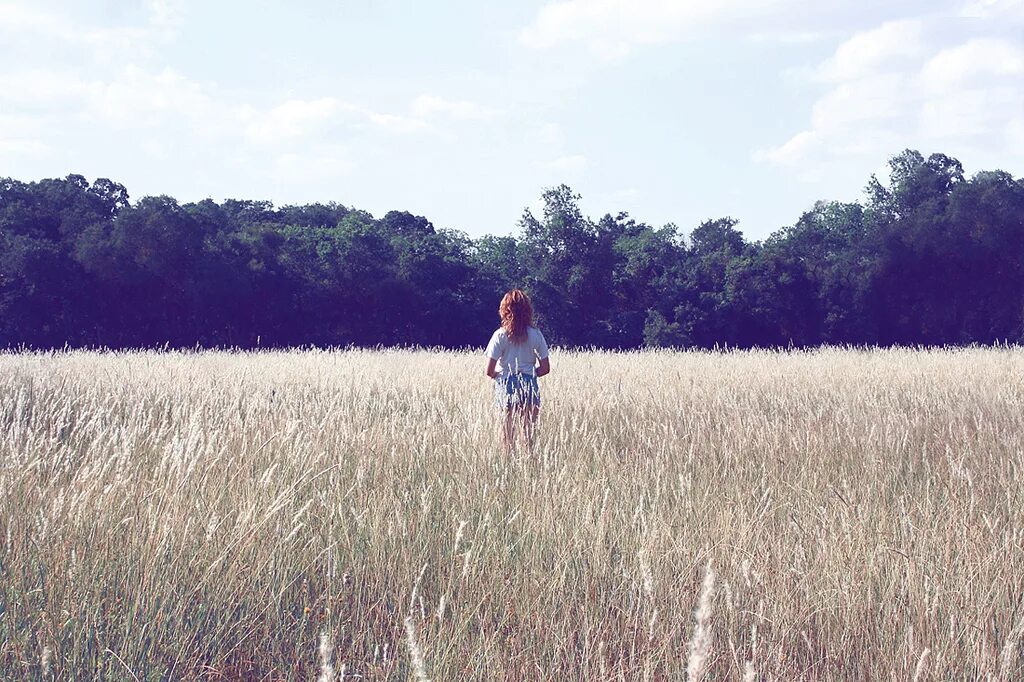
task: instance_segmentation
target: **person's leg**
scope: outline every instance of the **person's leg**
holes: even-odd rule
[[[529,452],[533,453],[535,435],[539,412],[540,402],[539,386],[536,377],[531,375],[524,378],[522,410],[521,419],[524,437]]]
[[[514,449],[514,404],[512,398],[512,388],[509,377],[499,377],[495,382],[495,404],[501,412],[499,429],[504,450],[506,455],[511,455]]]
[[[522,406],[522,418],[524,438],[529,452],[533,453],[536,429],[539,413],[539,406],[535,404]]]
[[[504,419],[502,423],[502,436],[506,455],[511,456],[514,452],[515,419],[516,409],[510,406],[505,409]]]

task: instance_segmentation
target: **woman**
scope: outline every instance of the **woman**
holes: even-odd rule
[[[495,380],[496,404],[505,411],[502,433],[506,454],[514,453],[515,425],[518,420],[522,425],[527,447],[532,450],[540,403],[540,396],[537,378],[550,373],[548,346],[542,334],[532,323],[532,307],[528,297],[522,290],[514,289],[505,294],[500,303],[499,310],[501,325],[493,334],[486,350],[487,362],[486,375]]]

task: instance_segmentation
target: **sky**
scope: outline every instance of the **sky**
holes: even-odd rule
[[[761,239],[796,220],[818,200],[858,201],[872,173],[885,177],[887,159],[907,148],[956,156],[969,174],[998,168],[1024,176],[1024,0],[817,0],[516,0],[290,0],[94,0],[90,2],[0,0],[0,175],[26,181],[77,174],[121,181],[133,198],[164,193],[180,200],[269,199],[277,205],[333,201],[379,214],[404,209],[473,236],[515,233],[524,208],[537,210],[542,189],[564,183],[582,195],[582,208],[593,217],[624,211],[654,227],[673,222],[686,233],[705,219],[732,216],[750,239]]]

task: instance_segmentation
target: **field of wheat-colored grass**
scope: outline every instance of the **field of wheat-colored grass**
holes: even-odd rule
[[[504,457],[480,355],[404,351],[0,354],[0,680],[353,680],[718,680],[1021,679],[1024,624],[1024,350],[972,349],[955,351],[856,351],[696,353],[553,353],[553,374],[541,380],[544,403],[535,453]]]

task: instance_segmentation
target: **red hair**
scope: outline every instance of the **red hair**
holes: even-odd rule
[[[513,343],[520,343],[526,339],[529,327],[532,326],[532,306],[529,298],[526,293],[518,289],[513,289],[505,294],[499,305],[499,313],[501,320],[501,326]]]

